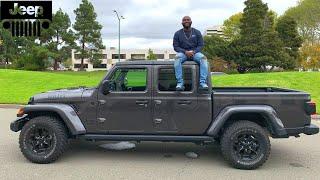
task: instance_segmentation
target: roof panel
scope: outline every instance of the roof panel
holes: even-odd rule
[[[116,65],[173,65],[174,61],[173,60],[167,61],[162,61],[146,60],[143,60],[139,61],[131,61],[117,62]],[[190,61],[187,61],[183,64],[197,64],[196,62],[189,60]]]

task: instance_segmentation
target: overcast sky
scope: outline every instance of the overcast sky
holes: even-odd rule
[[[103,25],[102,34],[103,42],[106,47],[117,47],[118,43],[118,22],[112,10],[115,9],[126,18],[121,21],[121,48],[138,48],[142,49],[151,48],[172,48],[172,39],[174,32],[181,28],[181,18],[185,15],[191,16],[193,22],[193,26],[203,33],[206,28],[215,25],[222,25],[224,20],[236,13],[242,11],[244,7],[243,0],[90,0],[93,4],[98,17],[98,21]],[[69,14],[72,22],[74,22],[75,17],[73,10],[78,7],[81,0],[53,0],[53,10],[55,11],[60,8]],[[296,5],[297,0],[262,0],[268,4],[269,8],[273,10],[279,15],[283,14],[288,8]]]

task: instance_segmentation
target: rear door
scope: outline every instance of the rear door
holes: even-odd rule
[[[185,85],[186,89],[182,92],[178,92],[175,90],[176,82],[173,66],[171,65],[158,65],[154,67],[153,100],[153,125],[156,132],[162,134],[168,134],[191,135],[203,133],[204,129],[201,123],[201,119],[197,119],[197,117],[201,117],[198,110],[197,91],[195,83],[196,75],[194,72],[196,72],[196,65],[184,65],[183,69]]]

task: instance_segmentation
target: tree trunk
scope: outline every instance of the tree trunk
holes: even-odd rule
[[[7,69],[7,65],[9,65],[9,60],[7,56],[5,59],[5,69]]]
[[[56,37],[56,48],[55,46],[56,52],[60,52],[58,51],[59,39],[59,33],[57,30]],[[58,59],[54,59],[54,68],[53,66],[54,70],[55,72],[58,68]]]
[[[83,54],[85,46],[84,42],[82,42],[82,46],[81,59],[81,63],[79,71],[80,69],[80,71],[84,71],[84,59]]]
[[[54,70],[55,72],[58,68],[58,60],[56,59],[54,59],[54,68],[53,66]]]

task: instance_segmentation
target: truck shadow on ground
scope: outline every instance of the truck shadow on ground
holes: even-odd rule
[[[208,145],[198,145],[191,143],[182,143],[160,142],[143,142],[139,143],[133,142],[136,144],[136,148],[125,150],[108,150],[98,146],[98,145],[109,143],[117,143],[115,142],[105,141],[97,142],[93,142],[78,140],[72,140],[70,146],[70,148],[64,155],[61,159],[66,159],[72,161],[72,159],[83,158],[86,156],[94,160],[107,160],[128,161],[126,160],[148,161],[152,162],[156,159],[161,159],[188,160],[192,160],[196,161],[198,160],[211,162],[218,162],[222,164],[227,165],[222,156],[220,150],[220,146],[216,143]],[[188,152],[192,152],[197,153],[198,157],[194,159],[190,158],[185,155]]]
[[[59,161],[60,163],[68,161],[92,161],[103,162],[107,161],[116,162],[127,162],[160,163],[167,162],[170,164],[171,162],[183,164],[187,162],[191,162],[197,164],[213,166],[217,166],[225,168],[231,168],[229,164],[224,159],[221,153],[220,146],[216,143],[202,146],[191,143],[147,142],[136,143],[136,147],[133,149],[117,151],[115,150],[108,150],[98,146],[107,143],[115,143],[113,142],[91,142],[87,141],[73,140],[70,145],[70,148]],[[300,162],[296,156],[298,152],[284,146],[277,146],[272,149],[268,160],[260,170],[291,167],[300,168],[308,168],[307,166]],[[184,154],[188,152],[195,152],[199,156],[193,160]]]

